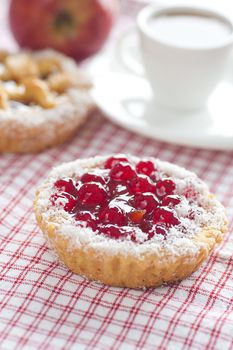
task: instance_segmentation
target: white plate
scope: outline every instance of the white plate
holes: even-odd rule
[[[225,150],[233,150],[233,69],[229,66],[226,77],[217,87],[208,100],[207,108],[201,111],[187,112],[180,112],[164,109],[156,105],[153,101],[152,95],[149,84],[143,76],[143,68],[140,62],[137,37],[135,31],[133,30],[124,33],[121,40],[117,42],[112,51],[108,51],[100,56],[89,65],[89,72],[94,76],[94,88],[92,92],[95,101],[99,107],[110,120],[128,129],[155,139],[173,143],[201,148]],[[130,69],[136,74],[130,74],[126,71]],[[134,55],[130,55],[132,51]]]

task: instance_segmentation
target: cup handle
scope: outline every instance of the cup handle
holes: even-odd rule
[[[118,62],[123,70],[127,71],[127,72],[140,77],[145,77],[145,72],[142,61],[140,50],[140,46],[137,26],[134,25],[122,33],[117,42],[115,55],[116,55]],[[159,9],[167,6],[166,2],[158,1],[156,0],[156,7]]]
[[[136,24],[130,28],[123,32],[118,39],[115,49],[115,54],[118,62],[121,68],[128,73],[141,77],[145,76],[143,65],[140,58],[139,41]]]

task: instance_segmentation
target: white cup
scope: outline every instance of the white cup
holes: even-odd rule
[[[230,53],[233,45],[233,23],[226,16],[215,10],[210,10],[205,8],[178,6],[172,6],[158,9],[150,5],[141,10],[137,19],[137,23],[140,35],[141,50],[144,68],[154,94],[155,101],[160,105],[175,109],[183,110],[198,109],[204,106],[210,94],[221,79]],[[163,15],[175,14],[210,16],[221,21],[229,25],[230,31],[229,35],[226,35],[220,43],[204,47],[181,46],[165,41],[160,37],[153,34],[150,27],[149,22],[152,18]]]

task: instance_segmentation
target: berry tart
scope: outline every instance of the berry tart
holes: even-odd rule
[[[56,252],[60,260],[74,272],[109,285],[137,288],[157,286],[163,283],[171,283],[182,279],[194,272],[209,255],[215,246],[222,240],[227,227],[227,223],[224,208],[209,191],[206,185],[193,173],[173,164],[152,158],[140,159],[134,156],[127,155],[115,155],[78,160],[58,166],[53,170],[37,192],[34,205],[37,222],[47,238],[50,245]]]
[[[25,51],[13,54],[1,51],[0,54],[0,152],[26,153],[42,151],[43,149],[60,144],[71,138],[78,128],[85,120],[87,116],[93,107],[89,92],[91,85],[89,80],[77,66],[73,60],[61,54],[51,50],[45,50],[32,53]]]

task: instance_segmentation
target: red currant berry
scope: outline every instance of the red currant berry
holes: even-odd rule
[[[140,225],[141,230],[146,233],[147,233],[151,230],[153,225],[151,221],[143,220]]]
[[[159,202],[155,194],[146,192],[147,193],[142,193],[136,194],[133,201],[133,205],[138,209],[144,209],[148,212],[147,213],[151,212],[157,208],[159,203]]]
[[[161,207],[156,209],[153,215],[153,220],[154,224],[160,223],[164,223],[165,225],[169,227],[179,225],[180,223],[180,222],[176,215],[171,209]]]
[[[51,194],[50,200],[53,206],[61,206],[65,209],[64,210],[70,213],[73,211],[77,204],[77,200],[71,195],[69,193],[63,192],[58,194],[56,193],[52,195]]]
[[[156,185],[156,193],[159,198],[161,198],[165,196],[173,194],[174,191],[176,187],[175,183],[172,180],[168,179],[162,179],[158,181]]]
[[[155,228],[156,234],[160,234],[161,235],[166,236],[168,232],[167,231],[166,227],[162,225],[159,225],[159,224],[155,226]]]
[[[159,225],[152,226],[154,227],[148,232],[148,236],[147,240],[149,240],[153,238],[156,234],[159,234],[164,236],[165,239],[167,235],[167,230],[165,226],[161,225],[157,224]]]
[[[104,204],[106,202],[107,198],[107,193],[105,189],[101,184],[93,183],[86,183],[81,186],[78,192],[78,198],[81,204],[85,206],[95,207],[95,206]]]
[[[114,181],[109,181],[108,186],[109,192],[112,198],[113,197],[114,197],[119,195],[128,193],[128,188],[125,186],[121,184]]]
[[[179,196],[175,195],[169,195],[164,198],[163,199],[161,205],[161,206],[166,207],[164,206],[173,207],[181,202],[181,198]]]
[[[137,172],[145,175],[150,176],[155,172],[155,168],[153,162],[149,161],[140,161],[136,166],[136,168]]]
[[[138,175],[138,176],[131,180],[131,181],[129,184],[129,189],[130,189],[132,193],[136,194],[137,193],[150,192],[154,192],[155,190],[155,186],[153,183],[147,176],[143,175]]]
[[[82,175],[81,179],[82,183],[95,182],[103,184],[105,184],[105,181],[103,177],[99,175],[97,175],[93,173],[87,173],[83,175]]]
[[[127,220],[125,215],[122,209],[118,207],[114,206],[116,207],[107,207],[102,210],[99,216],[99,219],[101,223],[110,224],[116,224],[120,226],[123,226],[127,224]]]
[[[117,164],[123,162],[128,162],[128,159],[124,157],[120,157],[120,156],[118,157],[111,157],[107,159],[104,166],[106,169],[110,169],[116,165]]]
[[[112,225],[107,225],[103,227],[100,227],[100,233],[102,233],[110,238],[119,239],[119,238],[123,238],[127,236],[127,233],[119,227]]]
[[[75,216],[75,220],[83,222],[85,222],[87,226],[93,228],[91,229],[96,230],[97,226],[97,221],[95,215],[87,211],[82,211],[84,212],[78,212]]]
[[[111,169],[110,174],[109,174],[111,179],[115,181],[126,181],[130,180],[135,177],[136,173],[133,169],[131,165],[128,164],[118,163]]]
[[[66,179],[60,179],[55,182],[54,186],[59,190],[63,192],[69,193],[70,194],[74,196],[78,195],[77,194],[77,190],[74,183],[72,179],[68,178]]]

